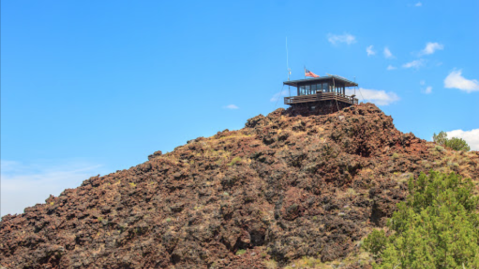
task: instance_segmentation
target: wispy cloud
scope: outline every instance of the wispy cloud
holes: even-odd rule
[[[479,129],[473,129],[469,131],[464,131],[460,129],[456,130],[452,131],[446,132],[449,139],[450,138],[455,137],[464,139],[471,148],[471,150],[474,150],[479,151]]]
[[[274,94],[270,100],[271,102],[275,102],[279,100],[282,97],[287,96],[288,92],[288,90],[283,90],[280,92],[275,94],[275,96]]]
[[[470,93],[474,91],[479,91],[479,81],[475,79],[470,80],[463,77],[462,74],[462,70],[455,70],[451,72],[450,72],[448,76],[445,78],[444,83],[444,87],[447,88],[453,88],[465,91],[468,93]]]
[[[423,66],[424,64],[424,60],[422,59],[418,59],[420,60],[414,60],[410,62],[406,63],[401,66],[404,68],[415,68],[417,69]]]
[[[436,51],[439,50],[443,50],[444,48],[444,46],[443,45],[436,42],[432,43],[433,42],[428,42],[425,47],[419,54],[420,55],[428,55],[432,54]]]
[[[385,47],[383,51],[384,57],[388,59],[390,59],[394,58],[394,56],[391,51],[390,51],[388,47]]]
[[[77,188],[82,182],[82,181],[100,173],[105,173],[104,168],[100,165],[92,165],[94,164],[79,161],[60,164],[53,164],[45,161],[27,164],[6,160],[1,160],[1,178],[2,182],[1,195],[1,215],[23,213],[24,208],[40,203],[44,203],[45,199],[51,194],[57,196],[66,188]]]
[[[350,45],[356,42],[356,40],[355,36],[351,35],[352,34],[345,33],[342,35],[335,35],[330,33],[330,34],[327,35],[328,40],[331,44],[336,45],[339,43],[345,43],[349,45]]]
[[[387,70],[393,70],[398,69],[396,67],[392,65],[388,65]]]
[[[375,55],[376,53],[373,49],[373,45],[371,45],[366,48],[367,56]]]
[[[420,2],[418,2],[413,6],[417,7],[421,7],[422,5],[422,3]]]
[[[383,90],[378,90],[359,88],[359,91],[356,93],[357,97],[364,98],[366,102],[372,102],[376,104],[376,105],[385,106],[400,100],[400,98],[393,92],[386,92]],[[347,95],[351,95],[355,92],[353,90],[347,89],[346,92]]]
[[[233,104],[229,104],[229,105],[222,107],[225,109],[233,109],[231,110],[235,109],[239,109],[239,107]]]
[[[424,89],[424,88],[421,89],[421,93],[422,92],[426,94],[428,94],[432,93],[432,88],[433,90],[432,86],[428,86]],[[426,84],[425,80],[422,80],[418,83],[422,86],[426,85]]]

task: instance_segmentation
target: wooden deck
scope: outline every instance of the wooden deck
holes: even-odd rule
[[[317,94],[297,96],[285,97],[284,100],[284,104],[291,105],[305,103],[325,101],[332,100],[336,100],[339,102],[341,102],[353,105],[358,103],[358,99],[351,96],[344,95],[333,92],[324,92],[320,93],[317,93]]]

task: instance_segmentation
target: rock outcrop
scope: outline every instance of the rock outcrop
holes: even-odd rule
[[[259,115],[248,120],[244,128],[237,131],[222,131],[209,138],[200,137],[168,153],[156,152],[148,157],[148,161],[135,167],[100,177],[96,176],[84,181],[80,187],[66,190],[58,197],[49,196],[45,203],[26,208],[24,214],[4,216],[0,224],[0,265],[9,268],[267,268],[284,267],[307,256],[321,263],[335,262],[342,263],[343,268],[359,268],[369,261],[361,256],[360,241],[375,227],[381,227],[407,194],[406,182],[412,176],[432,170],[454,171],[477,182],[479,178],[479,152],[458,152],[446,149],[395,129],[392,118],[371,104],[361,104],[327,115],[295,115],[289,110],[279,109],[266,116]]]

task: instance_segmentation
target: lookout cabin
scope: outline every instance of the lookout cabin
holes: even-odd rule
[[[288,81],[283,82],[284,85],[292,86],[297,88],[297,95],[283,98],[286,105],[290,105],[294,108],[298,107],[306,108],[310,110],[330,110],[330,112],[334,112],[348,106],[358,104],[358,100],[354,94],[350,96],[346,95],[346,88],[351,87],[357,87],[358,84],[347,79],[336,75],[330,75],[319,77]]]

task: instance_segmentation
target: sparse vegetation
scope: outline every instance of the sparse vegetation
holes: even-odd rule
[[[237,163],[241,161],[241,158],[237,156],[238,157],[234,157],[231,161],[231,162],[226,165],[231,166],[238,164]]]
[[[347,190],[347,194],[351,196],[356,196],[357,194],[357,193],[354,188],[348,188]]]
[[[437,146],[436,145],[435,150],[439,152],[443,152],[445,149],[441,146]]]
[[[210,138],[197,138],[167,154],[150,158],[151,167],[140,165],[108,175],[89,179],[76,189],[68,189],[58,197],[53,197],[18,216],[3,216],[0,231],[0,261],[14,268],[41,268],[61,264],[66,268],[73,268],[79,257],[92,261],[87,267],[166,267],[173,264],[179,268],[232,268],[307,269],[371,268],[373,260],[378,268],[454,268],[455,264],[441,258],[438,253],[448,252],[459,268],[474,268],[467,255],[478,251],[473,236],[479,225],[479,221],[470,217],[470,209],[461,209],[468,196],[466,189],[479,194],[479,154],[475,151],[457,151],[404,134],[395,129],[391,117],[386,116],[371,104],[362,104],[342,111],[344,120],[326,116],[288,116],[287,111],[279,110],[266,117],[257,117],[258,124],[238,131],[224,131]],[[434,189],[429,181],[422,178],[412,182],[411,198],[407,198],[409,178],[432,168],[445,173],[455,172],[476,181],[476,185],[472,187],[463,182],[454,185],[443,177]],[[392,216],[397,203],[406,201],[387,227],[386,218]],[[291,130],[300,118],[304,123],[304,130]],[[415,206],[413,200],[432,206]],[[353,129],[355,137],[346,135]],[[462,254],[465,259],[456,261]]]
[[[239,249],[236,253],[237,257],[238,256],[242,255],[246,253],[246,250],[242,249]]]
[[[268,260],[264,261],[264,264],[267,269],[274,269],[278,268],[278,263],[274,260]]]

